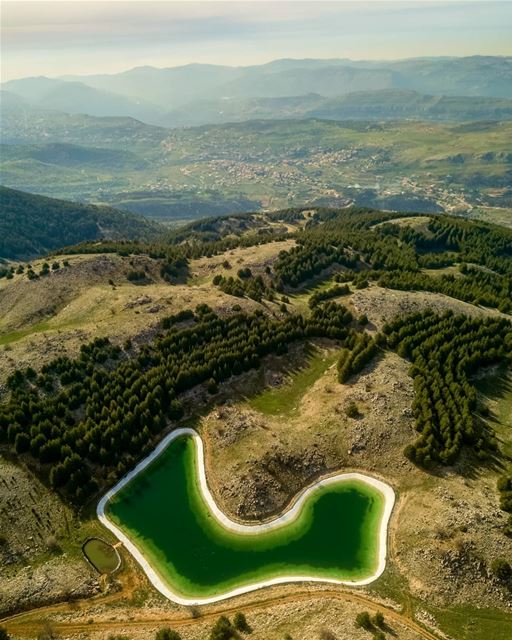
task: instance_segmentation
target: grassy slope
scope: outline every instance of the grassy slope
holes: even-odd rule
[[[511,461],[512,459],[512,371],[507,371],[499,368],[497,371],[485,377],[478,381],[477,387],[481,394],[483,400],[488,406],[490,413],[488,420],[489,426],[497,432],[498,436],[503,444],[503,449]]]
[[[317,350],[310,349],[305,367],[293,372],[283,385],[276,388],[267,389],[249,400],[249,405],[254,409],[265,415],[283,415],[297,412],[301,400],[305,393],[325,372],[336,360],[336,352],[327,354]]]

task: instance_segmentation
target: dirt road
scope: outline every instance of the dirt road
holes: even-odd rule
[[[286,603],[294,603],[324,599],[333,599],[362,605],[373,612],[381,611],[389,623],[396,622],[414,632],[418,637],[427,640],[439,640],[439,636],[424,627],[408,616],[384,605],[376,603],[365,595],[341,590],[337,587],[327,587],[321,590],[309,591],[304,586],[302,592],[300,587],[291,595],[270,595],[263,590],[254,594],[254,600],[241,606],[233,604],[234,600],[209,606],[194,618],[189,611],[165,614],[156,618],[136,609],[130,611],[130,620],[112,621],[107,620],[85,621],[82,615],[80,622],[66,621],[51,622],[51,627],[55,632],[70,635],[85,632],[107,631],[113,633],[129,630],[144,629],[161,624],[168,624],[178,629],[212,620],[223,614],[228,616],[242,609],[246,614]],[[1,621],[10,633],[24,637],[36,637],[47,621],[51,620],[52,614],[70,613],[74,610],[83,614],[90,608],[128,598],[130,590],[129,584],[119,592],[89,600],[81,601],[70,604],[66,603],[49,606],[11,616]]]

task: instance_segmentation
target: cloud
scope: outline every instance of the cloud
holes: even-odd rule
[[[262,62],[278,57],[335,57],[378,58],[429,55],[484,53],[510,54],[512,38],[512,2],[454,0],[443,2],[390,2],[383,0],[368,2],[302,2],[295,0],[291,2],[117,2],[2,2],[2,75],[9,77],[33,74],[92,73],[102,70],[119,70],[141,64],[167,66],[196,61],[240,64]]]

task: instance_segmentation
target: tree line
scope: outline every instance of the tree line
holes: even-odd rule
[[[379,350],[380,335],[376,339],[366,333],[353,333],[347,341],[341,352],[337,362],[338,380],[341,384],[347,382],[350,378],[358,373],[372,360]]]
[[[394,321],[383,328],[387,346],[412,363],[409,373],[413,379],[415,395],[413,403],[413,410],[419,435],[416,442],[406,447],[405,454],[413,462],[426,466],[432,463],[451,464],[458,458],[463,445],[469,445],[480,459],[484,459],[497,450],[497,443],[492,433],[474,414],[477,404],[477,393],[470,377],[478,368],[502,362],[512,362],[512,325],[504,318],[476,319],[447,312],[440,316],[428,310]]]
[[[481,305],[496,308],[505,313],[512,313],[512,276],[503,276],[477,268],[470,268],[464,263],[461,267],[461,275],[445,274],[434,276],[415,271],[392,271],[383,273],[378,280],[379,286],[394,289],[410,291],[427,291],[440,293],[477,305]]]
[[[244,274],[243,278],[239,277],[235,278],[231,276],[225,277],[219,274],[215,275],[213,279],[213,284],[219,287],[225,293],[237,297],[247,297],[258,302],[265,298],[270,301],[275,300],[275,291],[270,282],[268,286],[261,275],[253,276],[249,269],[249,273]]]
[[[328,303],[313,310],[309,318],[291,314],[280,320],[270,318],[258,310],[254,314],[235,313],[223,319],[205,305],[199,305],[193,314],[179,315],[177,320],[186,319],[192,321],[190,326],[180,327],[168,320],[167,329],[152,344],[144,345],[134,357],[105,339],[98,339],[82,347],[78,358],[57,358],[37,373],[32,369],[17,370],[9,379],[10,397],[0,408],[0,441],[7,442],[17,453],[29,455],[39,463],[41,471],[48,476],[52,485],[62,491],[74,502],[81,504],[107,482],[112,483],[152,449],[155,437],[165,429],[169,421],[175,421],[183,415],[178,395],[200,383],[218,383],[260,365],[262,358],[269,354],[284,354],[291,342],[314,336],[345,340],[352,330],[347,327],[353,316],[340,305]]]

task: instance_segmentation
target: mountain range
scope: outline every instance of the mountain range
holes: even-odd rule
[[[17,99],[26,107],[95,116],[127,116],[155,125],[169,127],[218,123],[256,118],[322,117],[332,119],[355,118],[410,118],[443,120],[484,119],[510,119],[512,110],[512,57],[473,56],[460,58],[441,57],[390,61],[353,61],[345,59],[317,60],[278,60],[262,65],[242,67],[196,64],[168,68],[138,67],[121,73],[62,77],[58,78],[35,77],[12,80],[2,84],[2,99],[12,104]]]

